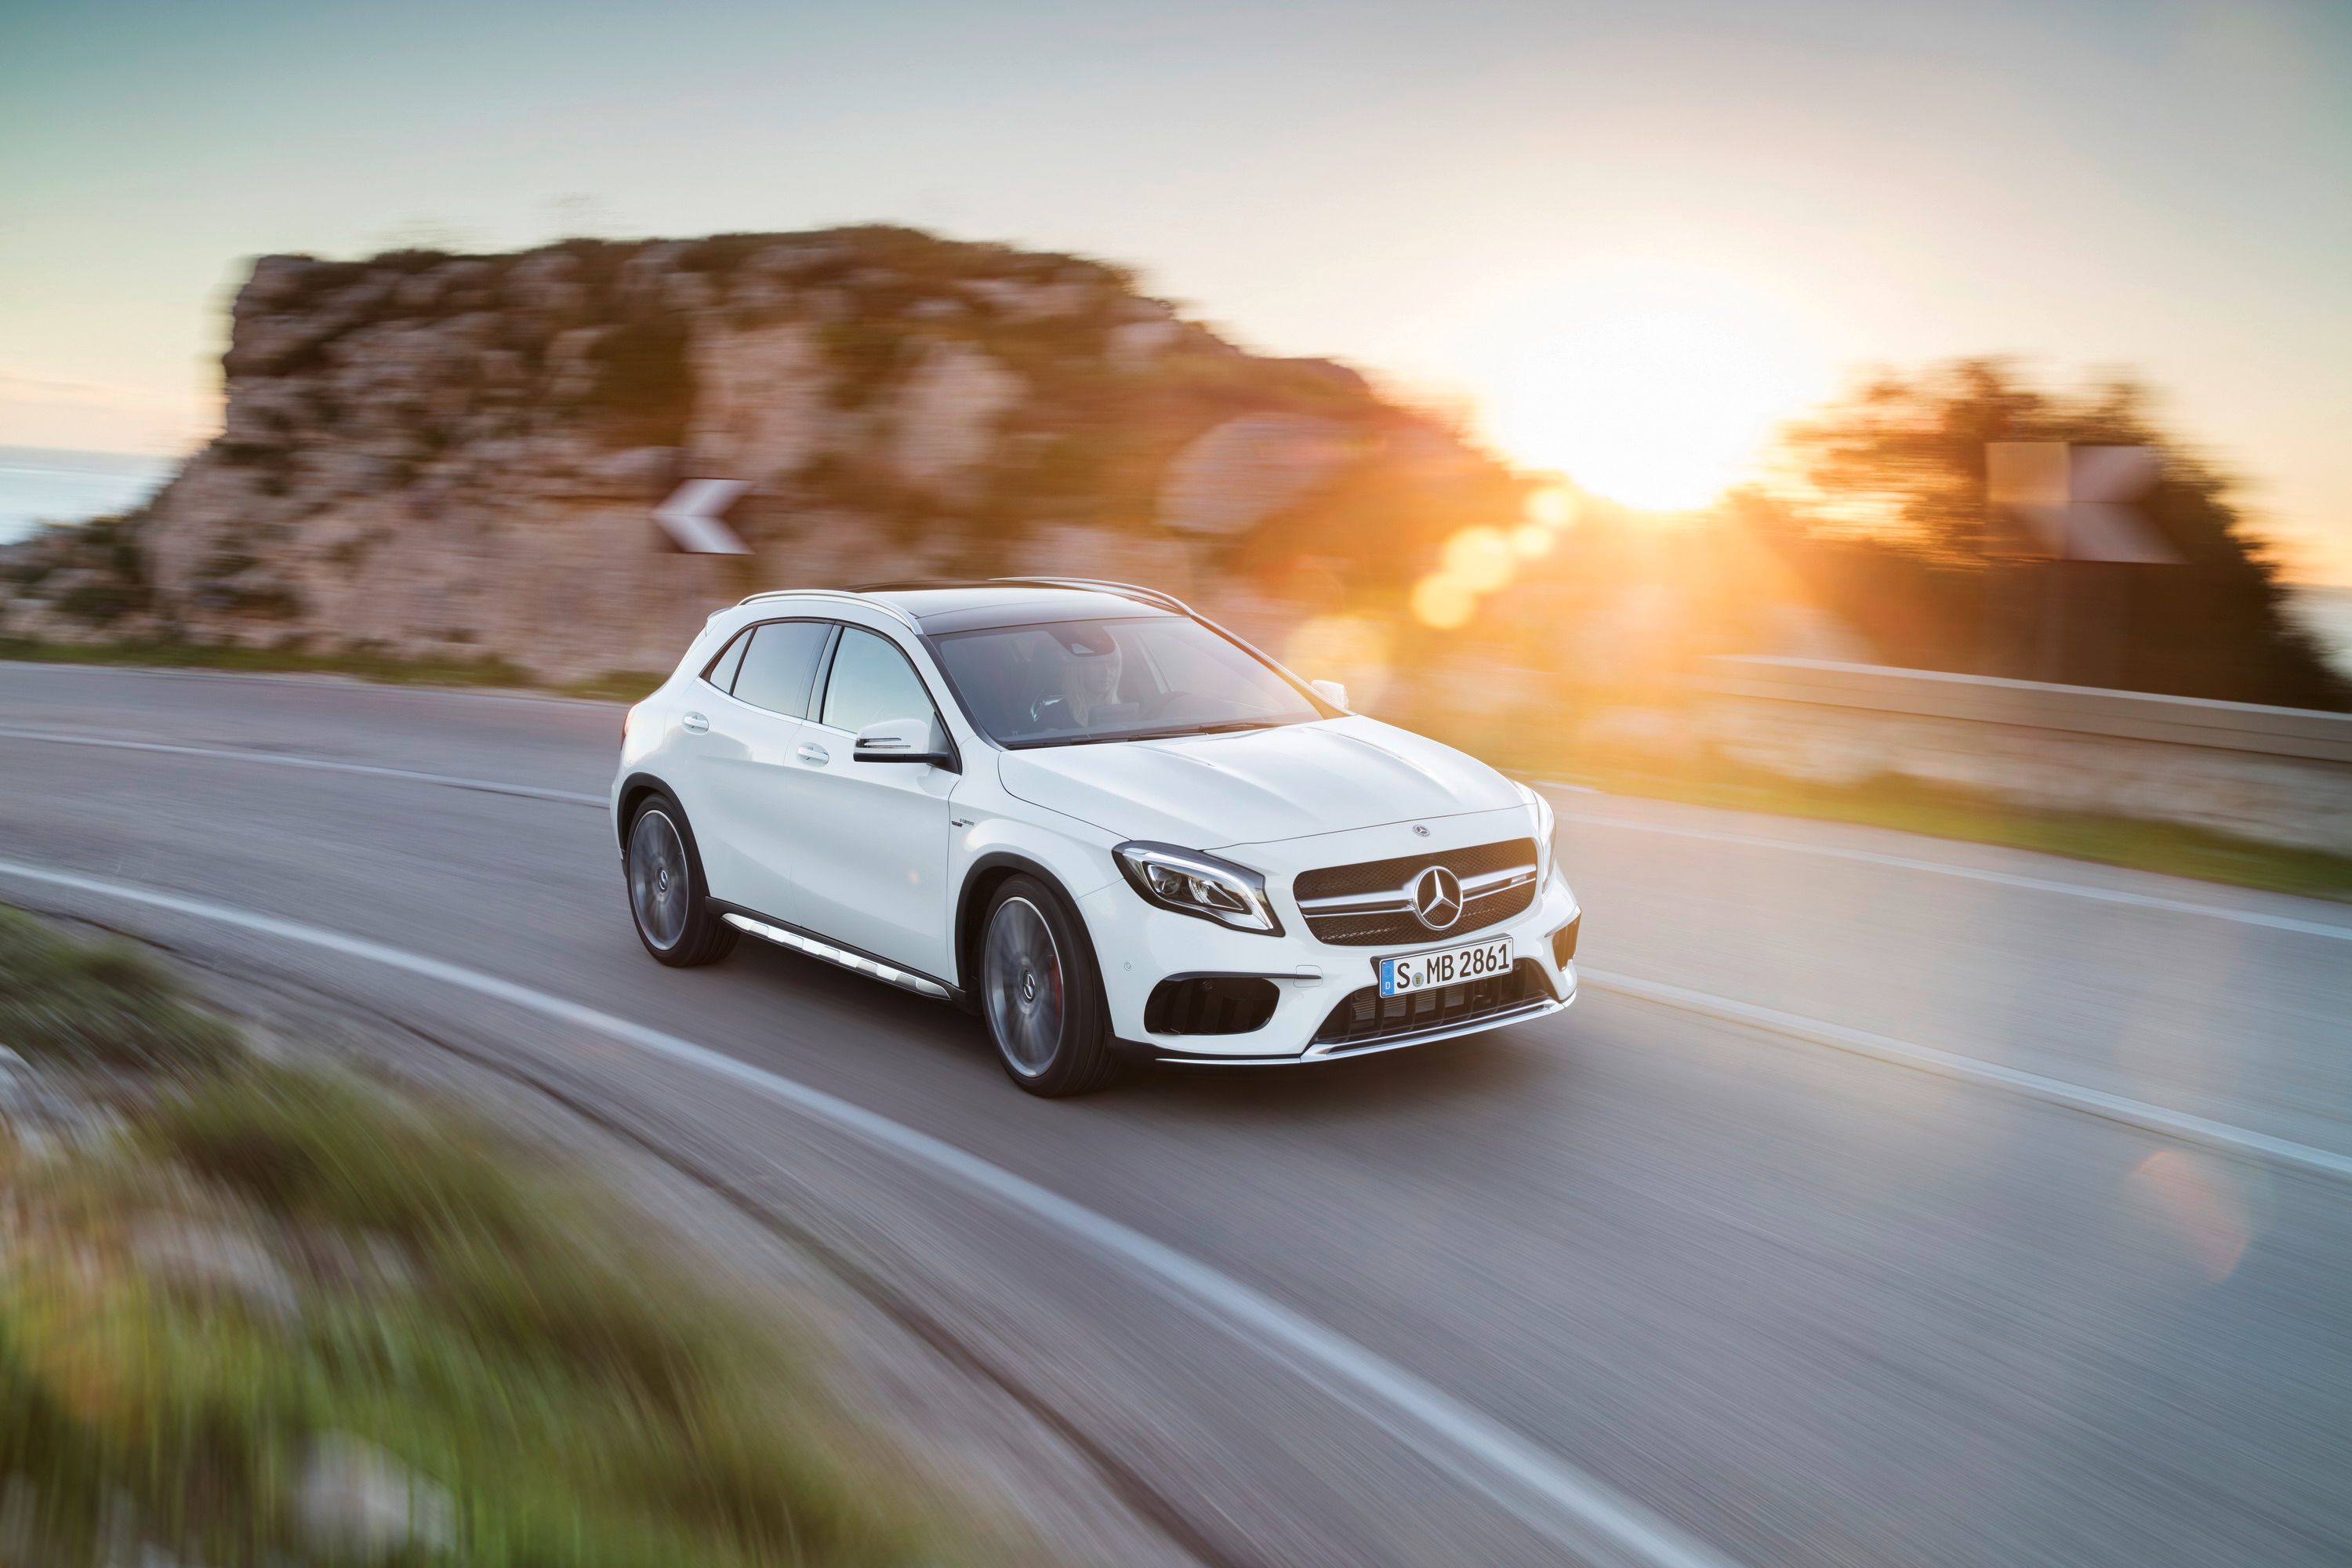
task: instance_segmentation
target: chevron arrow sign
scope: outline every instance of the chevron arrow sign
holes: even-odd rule
[[[2154,489],[2161,475],[2161,458],[2153,448],[2137,446],[2076,445],[2060,442],[2002,442],[1987,444],[1987,500],[1996,529],[2011,542],[2008,553],[2037,558],[2179,564],[2180,557],[2138,510],[2137,503]]]
[[[751,551],[721,520],[721,515],[749,487],[743,480],[688,479],[652,514],[670,548],[688,553],[749,554]]]

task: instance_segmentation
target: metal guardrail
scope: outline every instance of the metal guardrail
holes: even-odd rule
[[[1938,718],[2352,764],[2352,714],[2213,700],[1898,668],[1790,658],[1732,656],[1709,659],[1698,683],[1712,694]]]

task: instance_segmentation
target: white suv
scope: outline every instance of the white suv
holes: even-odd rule
[[[1166,595],[1118,584],[1017,578],[974,584],[759,594],[711,617],[667,682],[630,711],[611,804],[637,932],[655,959],[677,966],[715,961],[744,932],[981,1013],[1008,1073],[1026,1090],[1057,1096],[1104,1085],[1130,1056],[1188,1063],[1278,1064],[1323,1061],[1457,1036],[1558,1011],[1573,1001],[1579,905],[1552,862],[1552,812],[1540,797],[1457,751],[1347,710],[1342,688],[1304,681]]]

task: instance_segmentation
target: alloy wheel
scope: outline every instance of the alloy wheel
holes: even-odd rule
[[[1009,1062],[1020,1072],[1033,1076],[1050,1068],[1061,1047],[1065,1009],[1063,964],[1052,932],[1042,912],[1025,898],[1012,898],[998,908],[991,922],[984,949],[983,997],[992,1031]]]
[[[629,847],[628,877],[632,910],[648,943],[665,952],[677,946],[686,930],[689,913],[690,879],[684,844],[673,821],[657,808],[642,812],[632,831]]]

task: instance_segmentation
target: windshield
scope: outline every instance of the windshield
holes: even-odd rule
[[[1002,745],[1021,747],[1138,739],[1291,724],[1325,716],[1307,695],[1265,663],[1208,627],[1187,618],[1081,620],[988,629],[940,637],[934,645],[942,666],[978,725]]]

